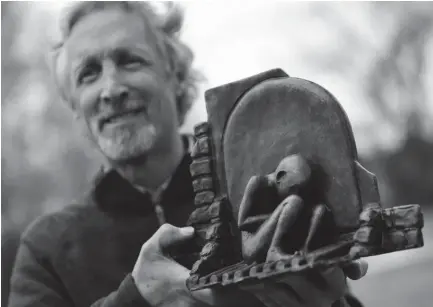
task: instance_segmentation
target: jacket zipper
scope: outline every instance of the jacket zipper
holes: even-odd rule
[[[160,226],[166,223],[166,219],[164,210],[160,203],[158,202],[156,202],[154,207],[156,215],[159,225]]]

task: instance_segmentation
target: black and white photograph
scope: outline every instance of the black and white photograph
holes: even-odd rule
[[[429,307],[433,306],[433,1],[217,1],[191,1],[1,1],[1,307],[19,307]]]

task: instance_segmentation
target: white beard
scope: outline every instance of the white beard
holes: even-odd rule
[[[154,145],[156,138],[156,129],[154,125],[150,124],[138,129],[117,129],[114,135],[110,137],[106,137],[99,135],[97,139],[97,144],[104,155],[109,159],[115,161],[124,161],[142,156],[142,155],[147,153]]]

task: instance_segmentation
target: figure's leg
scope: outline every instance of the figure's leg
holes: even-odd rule
[[[295,195],[291,195],[286,198],[281,204],[283,208],[279,217],[275,232],[273,236],[271,244],[267,254],[267,258],[266,261],[275,261],[289,258],[292,256],[282,251],[282,240],[284,236],[290,229],[298,217],[303,207],[303,201],[299,196]]]
[[[253,176],[249,181],[247,185],[240,205],[238,217],[238,226],[242,236],[242,249],[243,257],[247,262],[259,261],[263,261],[271,240],[280,214],[283,206],[264,208],[270,211],[266,214],[266,210],[256,210],[255,206],[265,206],[274,205],[270,199],[271,195],[267,195],[272,191],[273,185],[267,176]],[[253,215],[253,212],[265,212],[264,214],[257,215]]]
[[[263,193],[265,193],[268,188],[269,190],[269,182],[265,176],[253,176],[249,181],[245,189],[243,197],[240,204],[238,216],[238,226],[241,231],[246,230],[251,232],[257,230],[260,225],[270,216],[274,208],[270,208],[269,213],[270,214],[258,216],[250,216],[255,206],[266,206],[266,204],[260,203],[260,199]]]
[[[278,223],[280,215],[284,208],[284,203],[281,203],[272,213],[268,219],[264,221],[256,232],[241,231],[242,237],[242,248],[243,258],[248,262],[263,261],[262,257],[266,257],[266,252],[270,245]]]
[[[317,204],[313,209],[310,226],[306,240],[302,249],[302,253],[306,254],[309,252],[309,248],[313,237],[317,230],[327,210],[325,205],[321,204]]]

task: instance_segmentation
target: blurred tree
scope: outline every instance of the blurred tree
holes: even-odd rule
[[[433,159],[429,158],[433,156],[433,122],[431,113],[433,102],[428,100],[430,88],[427,83],[428,76],[425,70],[427,61],[432,55],[426,50],[433,41],[433,2],[370,2],[335,5],[324,3],[311,6],[311,12],[334,30],[335,43],[318,53],[314,49],[308,57],[315,65],[336,74],[347,77],[349,84],[357,84],[361,86],[362,97],[353,97],[365,104],[371,113],[371,118],[361,127],[357,127],[358,135],[369,140],[372,151],[363,155],[362,160],[378,177],[383,201],[385,206],[406,203],[416,203],[433,204]],[[349,6],[352,10],[357,10],[357,14],[346,15]],[[361,26],[360,20],[369,21],[370,27]]]
[[[397,19],[393,22],[395,26],[389,42],[381,53],[376,58],[371,70],[367,75],[367,90],[372,105],[379,114],[383,125],[387,125],[401,137],[402,141],[395,151],[380,154],[376,157],[381,163],[381,171],[386,177],[392,191],[392,202],[400,204],[409,203],[420,203],[433,205],[433,162],[433,140],[430,132],[432,120],[428,110],[432,101],[428,101],[427,91],[432,91],[427,85],[425,68],[427,58],[433,56],[427,52],[428,43],[433,39],[433,2],[410,4],[402,2],[386,5],[382,3],[375,3],[374,7],[382,14],[394,10],[393,15]]]
[[[82,192],[86,179],[95,171],[97,166],[94,157],[86,149],[80,137],[72,127],[72,117],[66,107],[62,104],[49,76],[45,59],[45,52],[50,33],[49,27],[53,22],[52,13],[40,9],[37,5],[27,2],[10,3],[2,10],[2,32],[5,31],[2,37],[2,110],[3,145],[2,160],[5,166],[2,172],[2,188],[8,191],[2,195],[2,213],[6,220],[15,224],[24,225],[43,212],[61,207]]]
[[[367,90],[373,105],[380,114],[383,121],[392,126],[392,128],[400,134],[409,137],[417,136],[422,137],[426,136],[427,123],[431,121],[429,114],[425,111],[427,107],[426,91],[430,90],[425,81],[425,71],[427,55],[427,43],[433,38],[433,3],[420,3],[409,5],[404,2],[400,4],[394,3],[386,6],[382,3],[376,3],[375,7],[382,13],[391,9],[395,10],[395,28],[389,42],[376,58],[371,70],[367,76]]]
[[[2,18],[1,23],[2,27],[1,34],[1,51],[2,55],[1,68],[2,73],[1,86],[2,87],[1,96],[2,105],[5,103],[13,88],[13,84],[17,81],[24,68],[13,56],[11,48],[21,25],[21,14],[19,14],[20,10],[24,9],[25,5],[2,1],[1,6]]]
[[[94,174],[100,162],[85,147],[80,137],[72,127],[72,118],[70,113],[60,101],[49,76],[45,62],[45,47],[51,32],[47,30],[53,21],[51,13],[38,9],[38,3],[24,2],[2,2],[2,138],[2,255],[2,306],[6,306],[9,292],[9,279],[20,235],[29,222],[43,213],[60,208],[85,191],[87,179]]]

